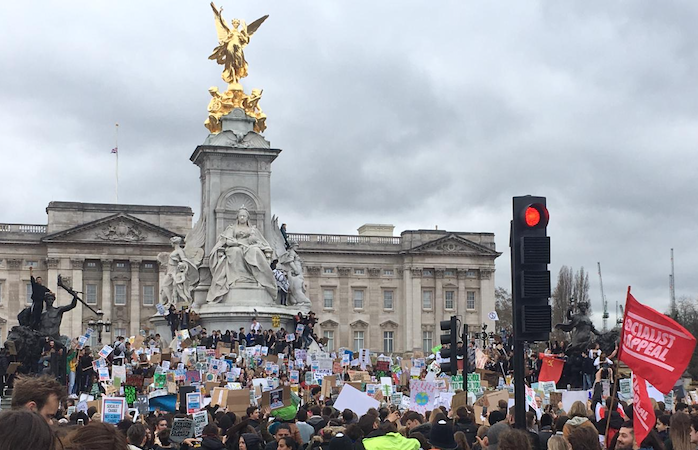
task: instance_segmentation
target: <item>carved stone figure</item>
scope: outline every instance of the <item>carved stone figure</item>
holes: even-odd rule
[[[278,217],[274,216],[272,219],[272,227],[270,239],[274,248],[278,260],[277,267],[285,271],[289,282],[288,295],[288,305],[305,305],[309,306],[311,303],[305,293],[303,269],[302,261],[296,250],[298,247],[298,243],[294,241],[289,242],[290,246],[286,249],[286,241],[280,228],[278,222]]]
[[[272,299],[276,299],[277,295],[276,281],[270,266],[272,249],[257,227],[249,225],[249,211],[243,207],[238,211],[237,222],[227,227],[210,252],[209,259],[212,281],[207,296],[207,302],[217,303],[224,299],[230,290],[237,285],[256,285],[264,288]]]
[[[599,336],[602,334],[597,331],[588,315],[588,305],[585,301],[578,304],[578,313],[572,315],[572,309],[568,310],[567,315],[568,323],[555,324],[555,328],[567,332],[571,332],[571,342],[567,349],[567,355],[578,355],[582,352],[590,348],[593,341],[593,335]]]
[[[146,236],[140,229],[122,220],[115,224],[111,222],[106,229],[98,232],[97,237],[104,240],[113,241],[120,241],[131,242],[144,240]]]
[[[160,303],[166,306],[172,304],[176,305],[182,300],[188,307],[192,302],[192,292],[199,280],[198,268],[202,261],[204,253],[202,248],[204,244],[205,234],[204,221],[200,220],[187,235],[184,241],[184,248],[182,248],[182,237],[176,236],[170,239],[174,249],[170,254],[162,253],[157,256],[163,265],[166,261],[167,269],[160,292]]]

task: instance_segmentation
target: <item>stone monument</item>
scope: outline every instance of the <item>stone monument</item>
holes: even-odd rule
[[[208,106],[208,117],[204,124],[211,134],[194,151],[189,159],[200,168],[201,192],[200,219],[185,239],[184,250],[180,240],[173,243],[174,249],[171,254],[160,254],[160,261],[167,264],[168,270],[161,295],[161,303],[178,305],[177,298],[193,302],[192,307],[200,316],[200,324],[208,329],[235,330],[241,327],[248,329],[252,318],[256,317],[265,329],[272,328],[272,320],[288,330],[292,327],[293,314],[299,311],[307,312],[311,304],[304,293],[302,263],[294,248],[286,248],[276,220],[272,222],[271,207],[271,164],[282,151],[273,148],[261,134],[266,128],[266,117],[259,105],[262,89],[253,89],[247,95],[239,81],[249,73],[243,49],[268,15],[247,25],[243,20],[233,19],[230,25],[222,18],[222,11],[211,2],[219,43],[209,58],[224,66],[222,77],[229,85],[222,94],[216,86],[208,89],[212,97]],[[270,264],[278,259],[280,267],[286,271],[289,281],[289,307],[278,304],[276,282]],[[163,336],[168,336],[168,328],[164,317],[157,315],[151,320]],[[198,277],[192,273],[192,268],[198,268]]]

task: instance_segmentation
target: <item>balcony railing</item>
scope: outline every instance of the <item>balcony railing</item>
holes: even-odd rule
[[[28,233],[37,234],[47,233],[47,225],[25,224],[0,224],[0,232]]]
[[[303,243],[322,244],[338,244],[359,245],[363,244],[368,245],[374,244],[383,245],[393,245],[397,246],[401,245],[401,237],[383,236],[369,236],[347,235],[312,234],[289,233],[288,238],[291,241],[295,241],[302,245]]]

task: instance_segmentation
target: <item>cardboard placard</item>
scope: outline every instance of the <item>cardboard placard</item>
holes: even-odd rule
[[[497,408],[500,400],[503,400],[508,403],[509,397],[509,392],[505,390],[500,391],[496,391],[489,393],[484,396],[486,399],[484,406],[488,406],[488,411],[492,409]]]
[[[211,397],[211,405],[217,405],[223,408],[228,407],[228,410],[240,415],[244,415],[246,413],[246,409],[250,406],[250,389],[233,390],[217,387],[213,389]]]
[[[290,386],[285,386],[280,388],[267,391],[262,393],[261,406],[264,407],[269,407],[271,411],[278,409],[291,405],[291,401]]]
[[[451,402],[451,411],[456,411],[459,407],[463,406],[467,406],[468,400],[468,393],[466,392],[460,392],[452,397]]]
[[[345,385],[348,385],[352,387],[357,390],[361,391],[363,387],[363,383],[360,381],[356,381],[352,382],[345,382]]]
[[[11,362],[8,367],[6,373],[9,375],[14,374],[21,365],[21,363],[19,362]]]
[[[162,360],[162,356],[160,353],[156,353],[151,355],[150,362],[153,364],[160,364]]]
[[[212,395],[214,389],[221,386],[220,382],[216,381],[208,381],[204,382],[204,395],[208,395],[208,396]]]

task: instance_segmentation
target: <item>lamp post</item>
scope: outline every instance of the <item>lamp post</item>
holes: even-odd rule
[[[100,345],[102,342],[102,333],[103,329],[109,334],[112,324],[109,318],[105,321],[100,317],[96,322],[92,317],[88,323],[89,327],[97,330],[98,334],[98,341]],[[101,310],[99,310],[98,313],[101,317]]]

